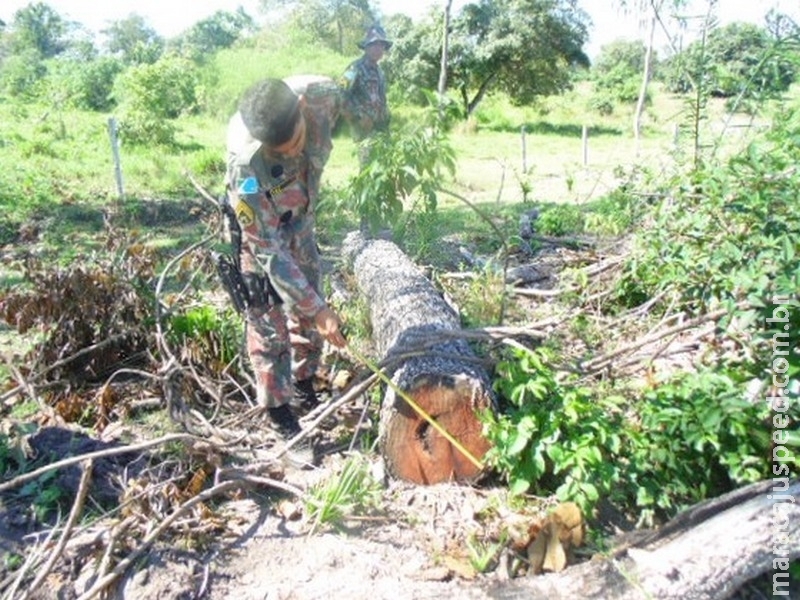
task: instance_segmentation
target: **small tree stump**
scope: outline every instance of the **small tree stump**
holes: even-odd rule
[[[474,458],[480,462],[490,445],[483,435],[478,413],[484,410],[494,410],[495,400],[489,377],[464,339],[440,339],[434,336],[460,329],[460,318],[411,260],[394,244],[385,240],[368,240],[356,231],[348,235],[343,244],[343,255],[351,266],[359,290],[369,305],[374,342],[379,355],[386,359],[397,359],[390,377],[394,386],[406,393]],[[445,437],[389,386],[382,401],[380,420],[381,450],[389,473],[394,477],[422,484],[475,480],[483,470]]]

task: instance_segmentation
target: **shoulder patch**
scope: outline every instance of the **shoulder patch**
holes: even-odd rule
[[[238,188],[237,190],[239,194],[246,195],[254,194],[258,193],[258,187],[259,189],[258,180],[254,177],[248,177],[243,179],[238,182]]]
[[[255,213],[252,207],[247,204],[243,199],[239,199],[235,207],[235,212],[238,220],[243,227],[249,227],[255,220]]]

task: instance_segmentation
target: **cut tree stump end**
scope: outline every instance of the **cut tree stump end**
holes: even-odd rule
[[[392,406],[385,408],[383,450],[389,472],[395,477],[420,484],[432,484],[451,481],[471,481],[481,475],[483,470],[453,444],[403,399],[394,395]],[[492,399],[476,389],[467,378],[437,375],[419,379],[412,389],[406,391],[416,404],[462,446],[474,458],[480,462],[491,445],[482,434],[482,424],[477,416],[479,412],[492,406]]]

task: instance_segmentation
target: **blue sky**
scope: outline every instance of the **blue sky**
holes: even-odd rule
[[[233,10],[241,4],[251,15],[258,16],[258,0],[117,0],[101,2],[86,0],[43,0],[61,15],[81,23],[94,32],[106,27],[110,22],[124,18],[134,12],[146,18],[149,24],[162,35],[168,37],[175,35],[218,10]],[[579,0],[579,4],[589,13],[594,23],[588,48],[588,54],[594,57],[602,45],[622,37],[629,39],[641,38],[643,34],[636,14],[624,14],[617,8],[621,0]],[[747,21],[762,24],[764,16],[770,8],[775,7],[800,21],[800,0],[718,0],[718,16],[723,24],[733,21]],[[400,10],[414,17],[424,13],[431,6],[443,7],[444,0],[380,0],[376,3],[388,14]],[[15,11],[29,4],[31,0],[1,0],[0,5],[0,19],[10,21]],[[692,0],[685,14],[702,15],[708,1]],[[454,0],[453,5],[455,9],[465,4],[467,0]],[[663,45],[664,38],[657,40],[657,46]],[[628,0],[627,4],[638,4],[637,0]]]

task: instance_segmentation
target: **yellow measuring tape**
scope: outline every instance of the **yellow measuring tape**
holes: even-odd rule
[[[425,420],[460,452],[476,467],[481,470],[485,467],[482,462],[474,456],[459,442],[415,402],[406,392],[402,390],[380,369],[369,360],[348,344],[348,350],[352,353],[355,358],[361,362],[380,379],[404,400]]]

